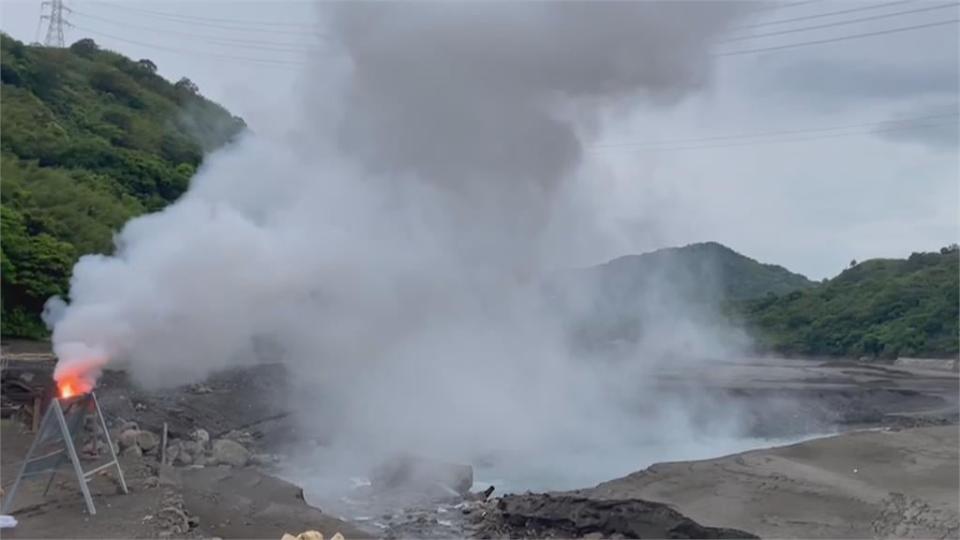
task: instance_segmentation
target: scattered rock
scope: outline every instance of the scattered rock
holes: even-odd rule
[[[135,445],[131,445],[122,451],[121,456],[126,458],[133,457],[139,458],[142,457],[143,453],[139,446]]]
[[[149,452],[157,448],[159,444],[159,438],[153,432],[142,430],[136,433],[135,440],[137,445],[145,452]]]
[[[194,441],[200,445],[201,449],[206,448],[210,441],[210,436],[208,431],[204,429],[196,429],[191,435]]]
[[[490,510],[482,514],[482,521],[478,531],[480,537],[551,537],[582,538],[589,534],[597,534],[604,538],[758,538],[751,534],[740,530],[702,526],[665,504],[635,499],[602,500],[570,495],[530,494],[508,495],[498,499]]]
[[[190,453],[186,452],[178,452],[173,461],[175,464],[184,466],[191,465],[194,460]]]
[[[137,437],[139,433],[139,430],[131,429],[127,430],[123,431],[117,439],[117,443],[120,449],[124,450],[132,446],[137,446]]]
[[[232,430],[223,436],[224,439],[228,439],[239,443],[245,446],[251,445],[255,440],[253,434],[246,431]]]
[[[204,454],[206,448],[200,442],[196,441],[183,441],[180,446],[181,446],[181,452],[189,454],[195,458]]]
[[[195,384],[190,387],[190,392],[197,394],[208,394],[214,392],[208,385],[204,384]]]
[[[124,453],[133,447],[137,447],[140,453],[153,453],[158,449],[159,443],[159,437],[149,431],[132,429],[129,429],[122,432],[117,439],[118,448]]]
[[[280,540],[324,540],[323,534],[315,530],[309,530],[295,536],[285,532]],[[344,536],[338,532],[332,536],[330,540],[344,540]]]
[[[169,531],[175,534],[184,533],[190,529],[189,520],[186,514],[180,506],[171,505],[160,510],[157,514],[157,518],[164,521]]]
[[[131,421],[122,421],[116,431],[122,433],[129,430],[139,430],[139,426],[137,422]]]
[[[212,461],[217,464],[224,464],[236,467],[243,467],[250,461],[250,453],[240,444],[235,441],[228,439],[217,439],[212,446]]]

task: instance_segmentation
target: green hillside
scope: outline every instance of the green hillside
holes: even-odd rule
[[[2,190],[2,334],[33,337],[45,332],[38,316],[47,297],[66,293],[71,266],[81,254],[110,252],[113,235],[130,217],[168,205],[183,193],[205,153],[228,143],[245,127],[243,121],[200,95],[196,86],[185,78],[173,84],[156,74],[156,66],[148,59],[136,61],[100,48],[90,39],[81,40],[67,49],[28,46],[3,34],[0,40],[0,173]]]
[[[787,354],[815,356],[833,356],[894,358],[898,356],[956,356],[958,352],[960,305],[960,257],[955,245],[934,253],[914,253],[907,259],[878,259],[866,261],[849,268],[836,277],[814,288],[741,303],[737,308],[746,324],[762,347]]]

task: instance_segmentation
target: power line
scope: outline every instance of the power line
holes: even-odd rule
[[[156,19],[204,27],[222,29],[236,31],[266,33],[270,34],[291,35],[291,34],[316,36],[318,32],[306,31],[311,28],[309,25],[299,25],[300,30],[289,30],[277,28],[267,28],[252,26],[247,27],[234,25],[228,25],[205,22],[192,17],[161,13],[148,10],[143,10],[139,8],[133,8],[127,5],[110,4],[111,7],[116,7],[124,10],[147,15]],[[249,22],[243,24],[261,24]]]
[[[125,22],[85,13],[74,10],[73,14],[119,26],[163,34],[167,34],[188,37],[217,45],[283,52],[316,52],[316,49],[300,47],[293,43],[283,43],[272,41],[214,37],[192,33],[173,30],[161,29],[131,24]]]
[[[678,139],[662,141],[630,142],[594,145],[595,148],[609,148],[643,146],[684,144],[728,140],[756,138],[773,136],[818,133],[841,130],[873,127],[894,124],[900,124],[953,117],[957,119],[959,112],[955,111],[948,113],[944,113],[919,117],[837,126],[823,128],[770,131],[742,134],[725,135],[690,139]]]
[[[773,2],[772,5],[763,6],[756,8],[753,13],[760,12],[787,9],[800,6],[818,2],[823,0],[806,0],[804,1],[799,1],[790,3],[780,4]]]
[[[689,146],[640,148],[632,150],[638,152],[681,151],[686,150],[709,149],[770,144],[811,141],[861,135],[869,135],[881,133],[921,129],[944,126],[957,126],[957,120],[918,124],[843,133],[839,133],[807,137],[799,137],[779,139],[771,139],[751,141],[742,141],[720,144],[696,145]],[[601,150],[605,148],[593,146],[591,150]]]
[[[848,20],[805,27],[788,29],[764,33],[742,36],[725,39],[715,42],[718,43],[725,43],[794,33],[847,25],[867,21],[883,19],[898,16],[942,9],[959,6],[955,1],[950,3],[878,15]]]
[[[720,57],[750,54],[823,44],[914,30],[958,23],[960,19],[947,20],[858,34],[840,36],[832,38],[767,47],[713,53],[712,55]],[[90,28],[80,28],[86,31],[125,42],[167,51],[193,55],[197,54],[257,63],[264,65],[279,65],[292,66],[301,65],[300,63],[280,61],[273,59],[247,57],[192,50],[177,49],[161,45],[128,39],[98,31]],[[200,39],[217,44],[239,46],[235,44],[257,43],[257,41],[218,37]],[[144,27],[139,28],[156,32],[168,32],[186,35],[191,37],[200,38],[196,34],[192,34]],[[273,44],[279,47],[286,45],[265,41],[259,41],[263,44]],[[893,2],[883,5],[906,3],[902,0],[897,2]],[[122,24],[117,21],[110,21],[114,24]],[[291,49],[282,52],[296,52]],[[98,17],[104,21],[108,18]],[[88,13],[83,16],[91,17]],[[261,49],[264,47],[255,47]]]
[[[713,53],[714,56],[732,56],[757,53],[787,49],[842,41],[895,33],[925,28],[954,24],[960,21],[960,19],[952,19],[904,27],[895,28],[872,32],[842,36],[832,38],[767,47],[751,49]]]
[[[43,7],[41,7],[41,15],[38,19],[37,26],[35,32],[34,41],[35,43],[39,43],[39,39],[40,31],[44,19],[43,16]]]
[[[161,17],[176,19],[218,22],[240,25],[294,27],[309,29],[314,27],[311,25],[302,23],[284,22],[243,20],[206,17],[194,15],[185,15],[139,8],[133,8],[126,5],[121,6],[110,4],[111,7],[120,7],[125,10],[143,13]]]
[[[909,3],[915,0],[895,0],[897,1],[888,2],[881,4],[874,4],[860,7],[815,14],[771,21],[739,26],[733,29],[747,29],[793,22],[820,18],[849,13],[878,9],[895,5]]]
[[[80,30],[116,40],[122,42],[138,45],[154,49],[184,54],[193,56],[202,55],[233,60],[242,61],[267,66],[286,66],[291,67],[303,65],[303,62],[297,62],[263,58],[248,57],[193,50],[182,49],[169,47],[162,45],[127,39],[122,37],[79,26],[73,26]]]

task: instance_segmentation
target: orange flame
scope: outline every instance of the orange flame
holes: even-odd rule
[[[69,377],[58,382],[58,386],[60,397],[64,399],[73,397],[80,394],[85,393],[81,384],[76,380]]]

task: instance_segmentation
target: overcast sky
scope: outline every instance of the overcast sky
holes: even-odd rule
[[[958,19],[958,5],[945,2],[862,2],[821,0],[809,2],[759,3],[716,48],[713,82],[701,92],[678,103],[639,103],[610,116],[599,136],[585,141],[589,168],[597,172],[594,194],[606,225],[619,237],[622,254],[714,239],[763,262],[777,263],[815,279],[834,276],[853,259],[907,256],[911,251],[933,250],[958,240],[960,197],[957,139],[958,77],[958,27],[955,23],[931,25]],[[84,37],[136,59],[150,57],[169,80],[189,76],[206,96],[222,104],[258,131],[281,130],[307,63],[320,66],[331,49],[313,27],[320,16],[315,6],[306,2],[95,2],[71,0],[67,44]],[[40,1],[3,1],[0,29],[23,41],[43,40],[45,26],[38,28]],[[730,55],[723,52],[751,51],[831,39],[822,44]],[[926,25],[906,31],[887,31]]]

